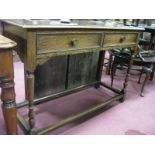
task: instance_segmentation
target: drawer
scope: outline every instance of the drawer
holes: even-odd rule
[[[136,44],[137,42],[138,37],[138,33],[105,33],[104,39],[104,43],[103,46],[106,47],[110,47],[121,46]]]
[[[99,33],[79,33],[73,34],[75,33],[69,34],[63,34],[58,33],[60,34],[38,34],[37,37],[37,53],[39,54],[53,52],[58,52],[72,50],[92,48],[100,47],[101,45],[101,34]]]

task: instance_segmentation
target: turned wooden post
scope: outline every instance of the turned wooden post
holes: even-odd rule
[[[29,102],[29,111],[28,115],[29,117],[29,121],[30,129],[29,134],[35,134],[35,115],[33,101],[34,103],[33,99],[34,101],[34,76],[33,72],[31,72],[27,71],[26,80],[27,78],[27,99]]]
[[[0,86],[2,90],[1,95],[2,105],[2,109],[6,126],[7,135],[8,134],[17,134],[17,123],[16,108],[15,97],[14,82],[14,78],[13,61],[13,57],[12,50],[16,45],[16,43],[9,39],[1,35],[0,36]]]

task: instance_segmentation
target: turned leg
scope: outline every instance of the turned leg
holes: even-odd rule
[[[5,122],[7,131],[7,134],[17,134],[17,121],[16,110],[15,97],[14,84],[13,79],[2,78],[1,81],[1,89],[2,87],[1,99],[3,103],[2,105],[2,109]]]
[[[12,134],[17,134],[17,121],[16,108],[15,97],[14,82],[13,57],[12,48],[16,46],[16,43],[0,35],[0,86],[2,91],[1,92],[2,108],[6,129],[7,134],[14,135]]]
[[[26,79],[27,87],[27,99],[29,103],[29,110],[28,115],[29,119],[30,131],[29,130],[30,134],[35,134],[35,117],[34,106],[33,101],[34,103],[34,73],[32,72],[27,71]]]

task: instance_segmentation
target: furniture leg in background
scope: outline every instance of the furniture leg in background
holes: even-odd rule
[[[146,84],[146,83],[148,80],[152,72],[152,69],[147,67],[143,67],[142,72],[141,70],[140,76],[138,82],[140,84],[141,77],[144,72],[146,75],[146,76],[142,85],[141,92],[140,91],[140,96],[144,97],[144,91],[143,93],[144,89],[144,88]]]
[[[122,102],[125,100],[126,91],[128,83],[128,82],[130,75],[131,68],[133,61],[133,57],[134,51],[132,51],[131,54],[128,64],[127,72],[125,78],[123,85],[122,93],[124,94],[122,99],[119,100]]]
[[[155,62],[153,62],[153,66],[152,71],[150,77],[151,82],[152,81],[154,77],[155,67]]]
[[[14,79],[13,60],[13,52],[12,48],[16,46],[16,43],[9,39],[0,35],[0,86],[2,90],[1,95],[2,105],[2,109],[6,126],[7,134],[17,134],[17,120],[16,109],[15,96],[14,83]]]
[[[106,69],[106,74],[109,75],[110,75],[111,66],[112,62],[112,55],[113,54],[109,53],[109,58],[108,65]]]

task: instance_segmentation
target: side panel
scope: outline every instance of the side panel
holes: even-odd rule
[[[87,53],[72,55],[70,57],[69,67],[68,80],[68,88],[70,89],[74,88],[91,83],[96,81],[97,69],[99,57],[99,52],[90,52],[92,53]]]
[[[56,57],[53,57],[41,65],[38,65],[34,73],[35,77],[35,98],[39,98],[53,94],[58,93],[65,90],[66,75],[67,65],[67,56],[60,56]]]

